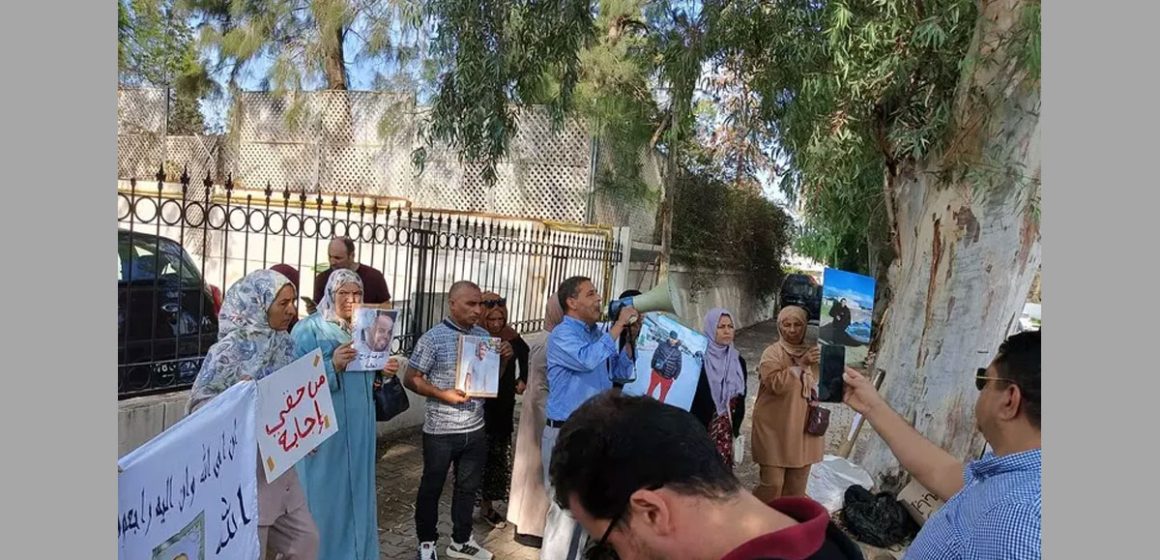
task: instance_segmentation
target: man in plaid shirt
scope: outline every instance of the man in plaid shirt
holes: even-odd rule
[[[980,392],[975,408],[976,422],[993,451],[967,466],[923,437],[884,401],[867,379],[849,367],[845,372],[845,402],[869,421],[903,465],[922,485],[947,503],[926,522],[906,553],[907,560],[975,559],[980,560],[1041,560],[1041,347],[1039,330],[1012,335],[1001,345],[991,365],[975,372],[975,383]]]

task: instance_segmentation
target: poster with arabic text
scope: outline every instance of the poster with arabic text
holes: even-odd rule
[[[255,418],[256,386],[253,381],[243,381],[224,391],[191,414],[118,461],[117,503],[118,556],[119,560],[204,560],[208,559],[255,560],[259,557],[257,481],[257,449],[255,445]]]
[[[257,416],[257,436],[262,465],[267,481],[274,481],[320,444],[339,430],[320,350],[317,349],[258,381]]]

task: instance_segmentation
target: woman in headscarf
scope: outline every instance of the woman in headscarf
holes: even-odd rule
[[[287,331],[291,320],[296,314],[296,291],[288,279],[277,272],[260,270],[249,274],[228,289],[219,316],[219,339],[209,350],[193,385],[187,409],[192,412],[239,381],[248,379],[259,380],[289,364],[295,359],[293,341]],[[302,485],[295,470],[290,469],[272,482],[267,481],[259,460],[256,466],[259,510],[258,521],[261,558],[265,558],[268,548],[290,560],[317,560],[319,551],[319,533],[307,505]]]
[[[497,397],[484,401],[485,428],[488,444],[488,455],[485,463],[481,493],[480,514],[492,527],[500,528],[506,525],[505,518],[493,509],[493,502],[507,499],[511,482],[511,442],[513,430],[515,398],[517,393],[523,394],[527,384],[529,348],[527,344],[509,324],[505,299],[495,292],[484,292],[481,297],[481,302],[484,307],[479,324],[494,336],[512,345],[513,353],[510,358],[501,358],[499,383]]]
[[[753,414],[753,455],[760,468],[759,481],[753,494],[767,503],[782,496],[804,496],[811,466],[823,460],[824,438],[805,433],[809,405],[817,388],[820,351],[817,345],[806,345],[807,312],[803,308],[788,305],[777,315],[779,339],[763,352],[758,370],[760,383]]]
[[[716,308],[709,311],[704,320],[703,333],[709,340],[698,385],[690,411],[704,424],[715,444],[724,464],[731,470],[737,460],[733,455],[733,441],[740,433],[745,411],[745,400],[747,393],[747,365],[734,345],[735,325],[731,315],[726,309]]]
[[[363,284],[356,273],[340,268],[330,275],[317,311],[299,323],[292,332],[298,357],[320,348],[322,353],[339,431],[320,445],[315,455],[305,458],[297,467],[302,478],[311,512],[320,527],[322,559],[378,560],[379,553],[375,481],[376,426],[372,387],[377,372],[350,370],[357,353],[352,345],[351,322],[355,305],[362,302]],[[390,359],[382,372],[391,376],[398,371],[398,362]]]
[[[270,270],[280,273],[288,279],[295,289],[296,293],[300,293],[300,275],[297,269],[287,264],[278,264],[271,267]],[[296,311],[291,321],[289,328],[291,332],[298,321],[298,315]]]
[[[556,294],[552,294],[548,301],[545,313],[543,330],[528,336],[529,354],[529,365],[526,390],[523,394],[519,426],[516,436],[516,446],[507,518],[515,527],[516,541],[527,546],[540,547],[550,499],[545,488],[541,447],[542,432],[546,424],[545,408],[548,390],[546,370],[547,334],[563,320],[564,315]]]

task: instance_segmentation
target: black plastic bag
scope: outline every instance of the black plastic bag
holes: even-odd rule
[[[919,527],[896,496],[886,492],[873,494],[861,486],[853,485],[848,488],[844,495],[844,504],[841,513],[846,530],[858,541],[880,548],[887,548],[904,542],[918,534]]]

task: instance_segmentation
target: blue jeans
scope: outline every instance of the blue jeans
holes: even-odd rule
[[[415,522],[418,542],[433,542],[439,540],[437,528],[439,501],[449,469],[454,465],[455,473],[451,515],[453,528],[452,538],[455,543],[465,543],[470,539],[472,531],[472,514],[475,497],[480,489],[487,452],[485,431],[481,428],[471,432],[460,434],[423,434],[423,450],[424,466],[416,500]]]

